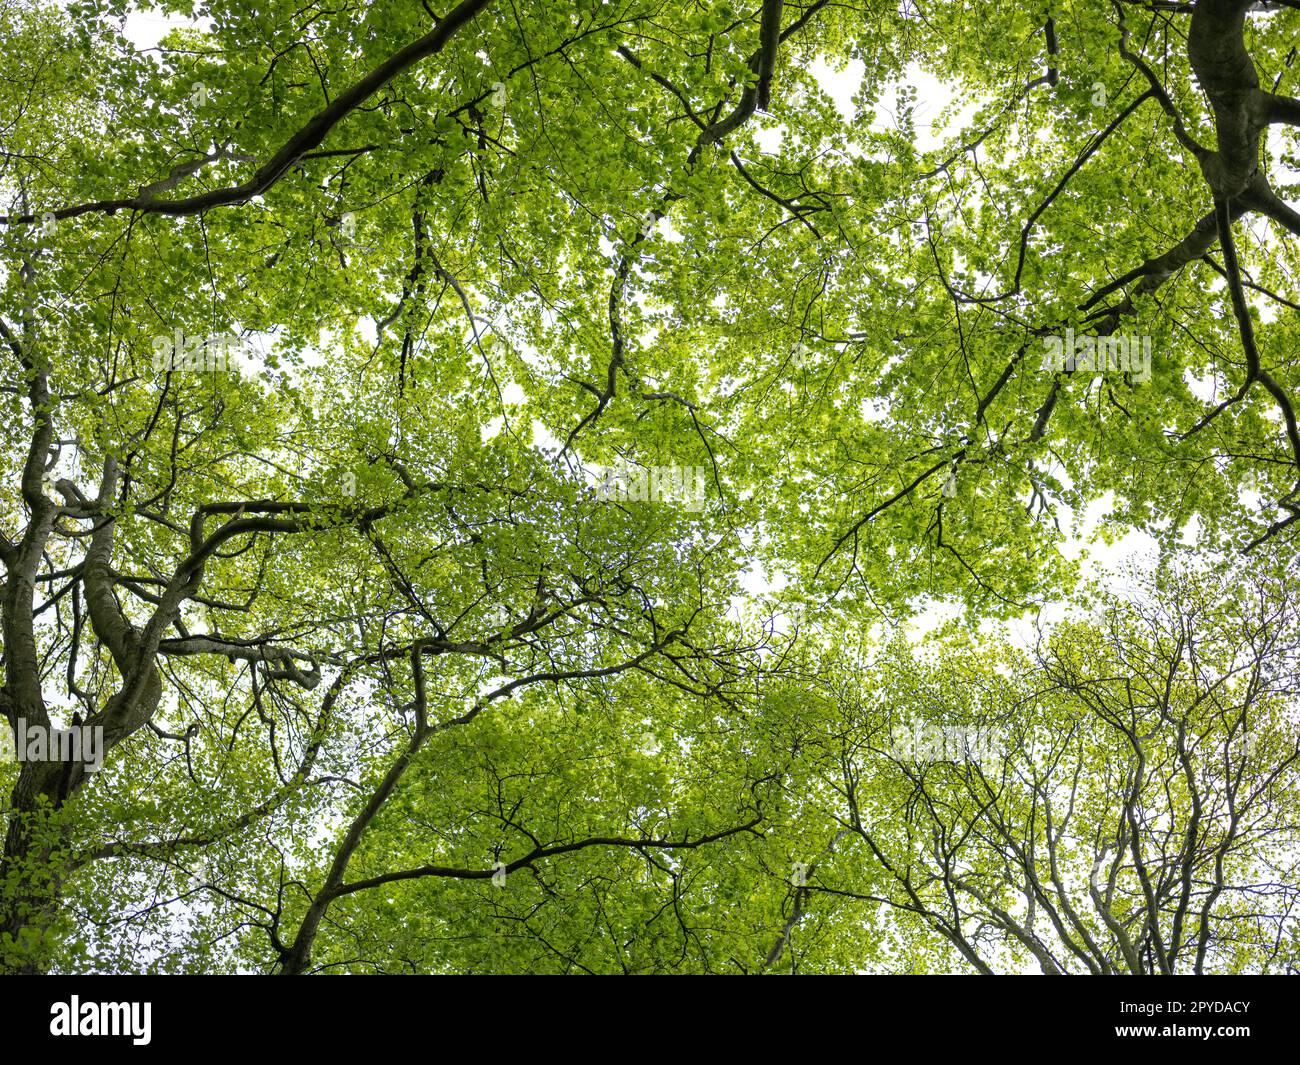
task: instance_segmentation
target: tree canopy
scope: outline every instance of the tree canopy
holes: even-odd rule
[[[1295,548],[1300,522],[1297,152],[1300,3],[1227,0],[1028,3],[654,0],[283,3],[0,0],[0,432],[0,616],[6,836],[0,874],[0,971],[313,973],[1278,972],[1300,967],[1300,730]],[[99,729],[103,762],[28,753],[28,735]],[[1150,546],[1132,567],[1094,567],[1095,548],[1127,538]],[[143,15],[175,23],[154,46],[132,36]],[[947,618],[922,640],[915,621]]]

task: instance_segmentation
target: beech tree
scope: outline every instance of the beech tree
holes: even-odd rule
[[[802,890],[806,913],[825,898],[880,907],[897,946],[896,970],[1121,974],[1295,971],[1300,955],[1295,807],[1300,779],[1300,716],[1296,712],[1295,601],[1284,574],[1199,576],[1176,570],[1162,573],[1126,601],[1106,594],[1092,618],[1059,626],[1028,655],[1011,647],[945,640],[933,660],[918,659],[906,644],[882,656],[868,672],[851,668],[832,684],[840,708],[818,746],[817,773],[831,793],[836,846]]]
[[[1237,734],[1223,722],[1152,757],[1128,732],[1159,725],[1159,743],[1204,727],[1206,678],[1232,678],[1234,712],[1282,720],[1293,611],[1284,576],[1300,510],[1293,297],[1296,6],[1216,0],[1012,5],[691,0],[313,4],[10,0],[0,5],[0,366],[3,709],[16,757],[0,766],[7,827],[0,876],[0,967],[11,971],[766,972],[1034,965],[1048,971],[1223,971],[1274,966],[1285,953],[1280,894],[1238,922],[1294,809],[1293,756],[1277,733],[1245,783],[1178,790]],[[1060,781],[1027,771],[974,819],[969,768],[902,803],[905,835],[880,842],[843,804],[891,804],[910,786],[906,758],[828,773],[832,737],[866,744],[842,649],[890,646],[888,634],[936,603],[960,608],[969,632],[1079,597],[1081,565],[1065,544],[1100,506],[1105,539],[1138,532],[1199,575],[1231,558],[1260,574],[1258,619],[1222,584],[1162,613],[1178,651],[1141,618],[1064,623],[1004,697],[1087,784],[1102,904],[1082,879],[1047,885],[1056,831],[1038,820]],[[30,754],[26,738],[87,729],[103,738],[103,764]],[[1254,663],[1277,682],[1240,692],[1227,616],[1255,618]],[[944,848],[899,880],[897,846],[978,825],[974,851]],[[176,18],[156,48],[130,39],[141,10]],[[901,653],[890,683],[927,685],[927,667]],[[1184,687],[1153,701],[1154,676],[1192,669]],[[1223,808],[1248,804],[1265,822],[1224,827]],[[988,673],[968,635],[961,685]],[[864,921],[863,896],[904,913]]]

